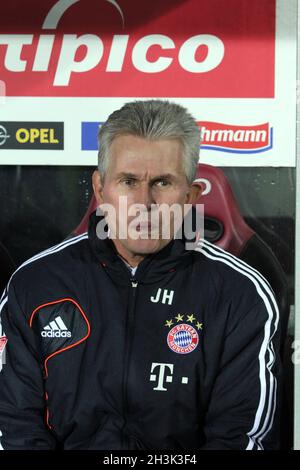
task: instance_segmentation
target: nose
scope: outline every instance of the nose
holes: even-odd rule
[[[135,193],[135,204],[141,204],[147,208],[147,212],[151,210],[151,204],[156,204],[156,202],[154,196],[153,191],[150,185],[145,182],[143,182],[143,183],[139,185],[139,187]]]

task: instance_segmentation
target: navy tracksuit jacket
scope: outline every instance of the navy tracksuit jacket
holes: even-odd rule
[[[96,225],[99,220],[94,213],[90,220],[89,233],[66,241],[36,256],[22,265],[13,276],[0,302],[3,335],[8,338],[0,380],[0,441],[3,449],[89,449],[277,449],[278,427],[277,423],[279,364],[278,310],[271,287],[259,273],[233,256],[202,240],[191,250],[186,250],[184,240],[173,240],[158,253],[146,257],[139,265],[133,279],[130,272],[115,251],[111,239],[101,240],[96,237]]]

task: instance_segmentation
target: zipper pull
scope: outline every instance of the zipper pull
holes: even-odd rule
[[[132,294],[133,299],[135,299],[136,295],[136,289],[138,285],[138,282],[133,279],[131,279],[131,285],[133,289]]]

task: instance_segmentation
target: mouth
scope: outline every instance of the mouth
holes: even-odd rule
[[[139,223],[136,227],[136,231],[141,232],[145,232],[145,231],[149,232],[154,230],[158,228],[152,224],[150,223],[152,222],[141,222],[143,223]]]

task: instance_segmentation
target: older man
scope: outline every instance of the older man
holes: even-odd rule
[[[183,107],[166,101],[150,100],[129,103],[111,115],[99,132],[99,170],[93,173],[93,188],[103,216],[92,214],[88,233],[64,242],[34,257],[22,265],[13,276],[0,302],[3,329],[8,340],[5,363],[0,376],[0,418],[1,442],[4,449],[49,449],[58,446],[68,449],[272,449],[277,447],[276,405],[278,388],[278,311],[271,288],[258,272],[229,254],[202,240],[195,244],[193,250],[187,248],[183,219],[186,205],[195,202],[199,196],[199,187],[193,184],[199,152],[199,131],[196,123]],[[166,210],[174,206],[182,211],[176,212]]]

